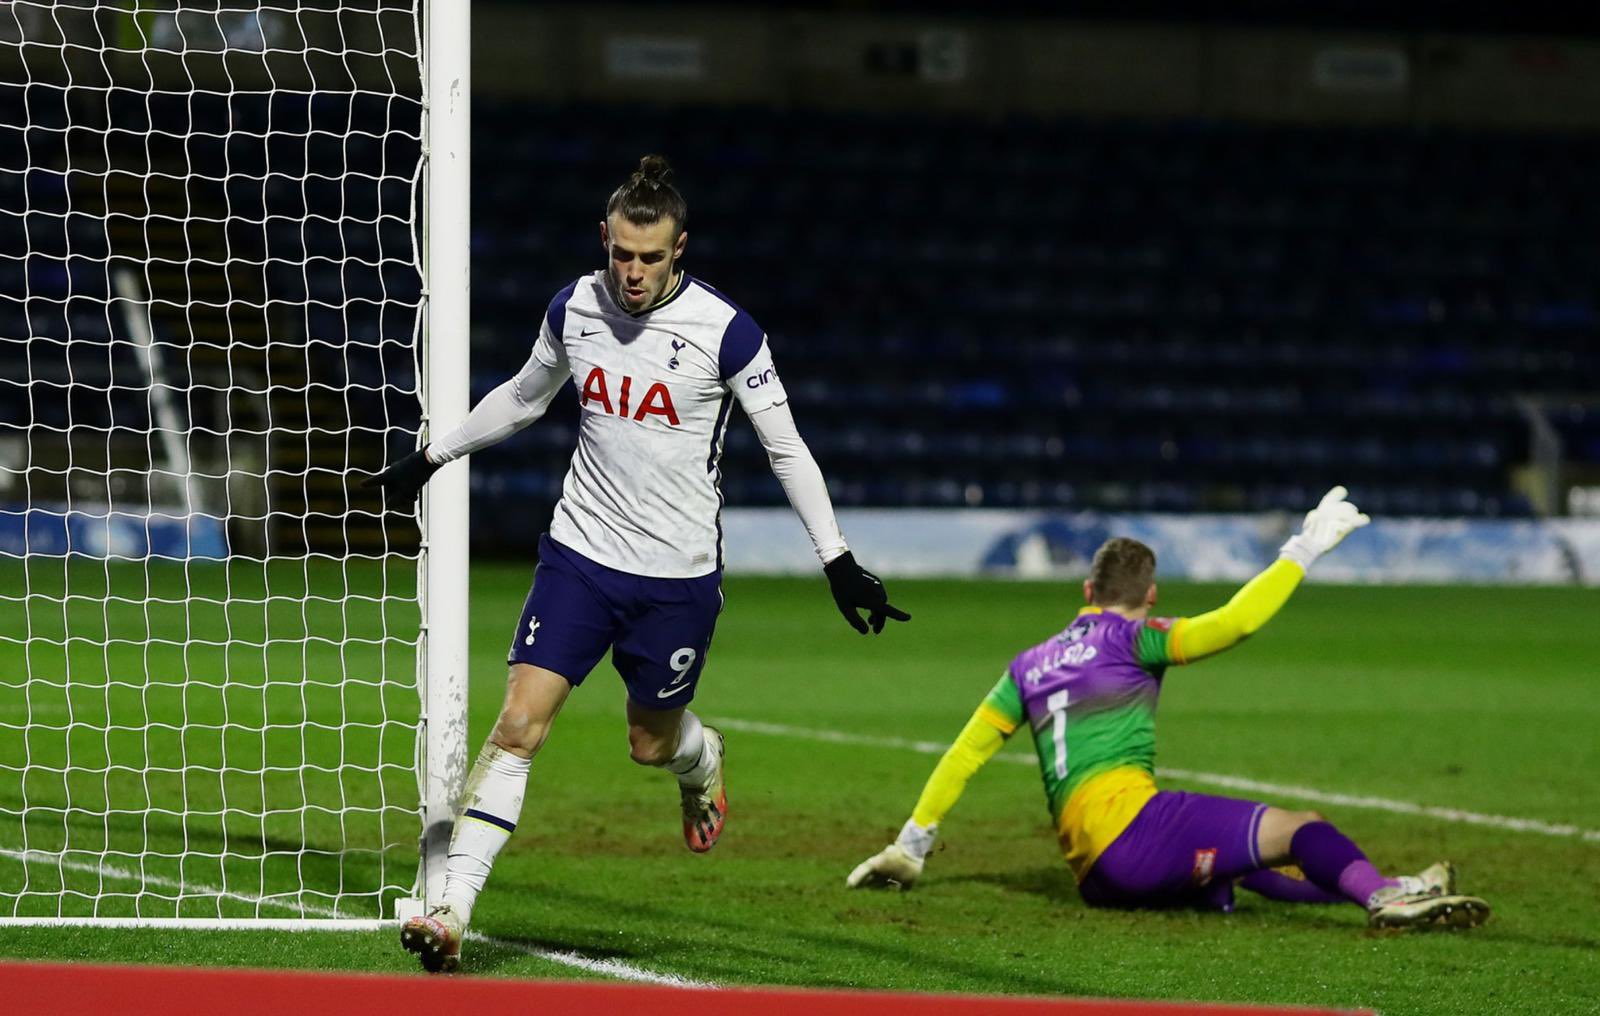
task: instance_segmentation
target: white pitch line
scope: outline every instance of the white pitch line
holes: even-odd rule
[[[1158,766],[1156,775],[1228,789],[1326,804],[1426,817],[1448,822],[1481,826],[1600,843],[1600,831],[1531,819],[1474,812],[1365,795],[1347,794],[1294,785],[1268,783],[1242,777]],[[730,718],[717,718],[709,721],[728,730],[842,744],[907,750],[927,755],[941,755],[949,748],[949,743],[860,734]],[[999,760],[1033,766],[1038,764],[1032,755],[1008,753],[996,756]]]
[[[40,862],[106,877],[184,891],[202,896],[215,896],[252,904],[279,907],[328,918],[339,916],[334,909],[314,904],[301,904],[235,892],[197,883],[182,882],[150,873],[137,873],[102,861],[97,864],[69,860],[43,851],[0,848],[0,856],[26,863]],[[571,951],[545,949],[468,930],[466,940],[514,951],[569,967],[632,981],[684,988],[714,988],[718,985],[671,974],[656,973],[615,959],[596,959]],[[381,922],[383,926],[391,927],[397,922]],[[153,922],[154,926],[167,927],[172,925]],[[312,925],[305,930],[324,930]]]
[[[1483,826],[1563,838],[1576,838],[1584,842],[1600,843],[1600,830],[1589,830],[1571,824],[1551,823],[1540,820],[1482,813],[1365,795],[1348,794],[1292,785],[1273,784],[1235,776],[1177,769],[1157,768],[1160,776],[1207,784],[1224,788],[1293,798],[1334,805],[1421,816],[1454,823]]]

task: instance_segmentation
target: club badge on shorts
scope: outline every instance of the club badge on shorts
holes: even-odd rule
[[[1217,851],[1215,847],[1195,850],[1191,881],[1197,887],[1202,887],[1208,884],[1213,876]]]

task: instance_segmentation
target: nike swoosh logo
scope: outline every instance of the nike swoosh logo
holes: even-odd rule
[[[658,691],[658,698],[666,698],[685,690],[691,686],[687,684],[681,684],[673,688]]]
[[[596,330],[580,331],[580,337],[586,337],[600,333],[603,329],[594,329]]]

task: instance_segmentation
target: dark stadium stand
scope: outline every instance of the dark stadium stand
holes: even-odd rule
[[[955,133],[946,121],[787,111],[780,125],[758,111],[676,109],[617,132],[607,111],[479,104],[475,136],[507,141],[475,156],[475,388],[481,393],[520,365],[548,294],[600,261],[595,227],[605,194],[647,149],[673,157],[691,208],[688,269],[739,301],[768,329],[800,422],[840,504],[1217,510],[1297,507],[1339,477],[1382,514],[1523,515],[1530,505],[1510,488],[1509,467],[1526,458],[1527,430],[1512,401],[1518,393],[1553,395],[1600,390],[1596,292],[1588,269],[1600,260],[1600,212],[1584,182],[1600,167],[1600,138],[1245,126],[1210,123],[971,122]],[[548,423],[477,465],[475,490],[495,503],[557,496],[577,412],[564,398]],[[723,466],[729,504],[783,504],[752,431],[735,423]],[[1570,456],[1600,460],[1600,419],[1579,409],[1560,418]]]
[[[918,120],[914,118],[705,108],[658,110],[618,131],[612,110],[478,103],[474,135],[474,396],[482,394],[521,365],[550,294],[602,261],[596,227],[606,195],[646,150],[670,155],[691,208],[688,269],[742,303],[768,330],[799,420],[840,505],[1228,510],[1301,507],[1337,478],[1376,514],[1519,515],[1532,510],[1509,478],[1529,442],[1517,395],[1545,397],[1570,459],[1600,464],[1600,414],[1562,396],[1600,390],[1600,312],[1592,270],[1600,261],[1600,208],[1589,192],[1600,167],[1600,137],[1173,123]],[[193,108],[183,98],[67,117],[58,92],[8,90],[0,101],[0,378],[0,431],[116,420],[126,450],[100,440],[97,468],[147,466],[147,393],[119,380],[135,376],[121,312],[107,313],[108,267],[131,266],[149,288],[158,340],[171,345],[180,388],[227,375],[310,381],[319,398],[273,423],[297,448],[274,450],[277,503],[342,514],[347,496],[330,465],[366,469],[416,425],[408,342],[417,288],[405,224],[409,188],[372,181],[417,141],[346,134],[349,123],[416,125],[415,109],[356,108],[341,95]],[[534,518],[555,499],[574,440],[575,400],[560,396],[548,419],[474,465],[478,512]],[[748,423],[732,425],[722,470],[729,505],[784,504]],[[112,120],[128,124],[103,142],[111,175],[70,180],[45,168],[65,144],[86,144]],[[371,428],[372,446],[318,448],[317,414]],[[187,399],[196,429],[246,428],[214,399]],[[268,150],[248,129],[271,115],[277,130],[302,122],[308,138]],[[181,139],[182,132],[230,118],[234,137]],[[260,218],[265,222],[220,227],[222,212]]]
[[[373,524],[350,526],[350,509],[376,510],[371,495],[350,495],[347,471],[378,468],[388,441],[409,441],[419,418],[411,346],[419,286],[409,225],[419,109],[346,93],[103,93],[0,87],[0,440],[22,443],[28,468],[26,496],[31,504],[115,502],[122,511],[163,501],[148,471],[168,467],[150,430],[154,395],[128,322],[143,311],[116,296],[119,275],[131,280],[148,309],[160,371],[156,386],[172,388],[196,470],[233,476],[226,502],[201,505],[208,513],[268,516],[278,552],[381,548],[381,531]],[[70,150],[74,173],[62,173]]]

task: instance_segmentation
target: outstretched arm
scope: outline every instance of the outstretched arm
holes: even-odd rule
[[[799,433],[790,408],[785,401],[749,412],[749,417],[763,446],[767,452],[772,470],[782,486],[789,501],[802,523],[821,562],[826,566],[849,551],[839,527],[822,473]]]
[[[941,758],[925,785],[913,809],[911,823],[932,834],[960,798],[973,775],[993,758],[1017,726],[1004,718],[986,703],[980,705],[964,726],[956,740]],[[1010,685],[1009,676],[1004,681]]]
[[[850,888],[885,886],[892,883],[908,889],[916,880],[937,835],[938,826],[959,799],[973,775],[994,756],[1023,720],[1022,703],[1008,673],[998,683],[969,719],[951,747],[944,753],[925,785],[908,820],[894,843],[856,867],[846,879]]]
[[[1234,646],[1256,632],[1272,618],[1294,592],[1315,560],[1338,544],[1349,533],[1371,521],[1346,499],[1346,489],[1339,485],[1330,490],[1315,509],[1308,513],[1301,531],[1284,544],[1277,561],[1249,581],[1224,606],[1192,618],[1179,619],[1172,627],[1162,647],[1159,629],[1148,627],[1141,633],[1139,649],[1142,663],[1191,663]]]
[[[441,465],[499,442],[539,419],[571,374],[564,349],[559,343],[542,334],[528,360],[518,373],[485,396],[457,428],[429,444],[425,450],[430,463]]]
[[[1306,569],[1292,560],[1282,558],[1250,580],[1223,606],[1195,617],[1180,619],[1173,626],[1168,640],[1165,663],[1190,663],[1232,647],[1252,635],[1276,614],[1304,578]]]
[[[724,377],[751,421],[768,455],[773,471],[802,522],[824,567],[836,605],[849,624],[862,634],[881,632],[887,620],[908,621],[911,615],[890,604],[881,580],[857,563],[842,537],[822,473],[800,436],[764,336],[743,366]],[[865,619],[857,611],[867,610]]]
[[[363,482],[362,487],[381,487],[394,504],[406,507],[415,502],[422,488],[441,465],[502,440],[540,418],[567,378],[569,369],[564,349],[545,325],[526,364],[517,374],[484,397],[457,428],[423,448],[409,454]]]

